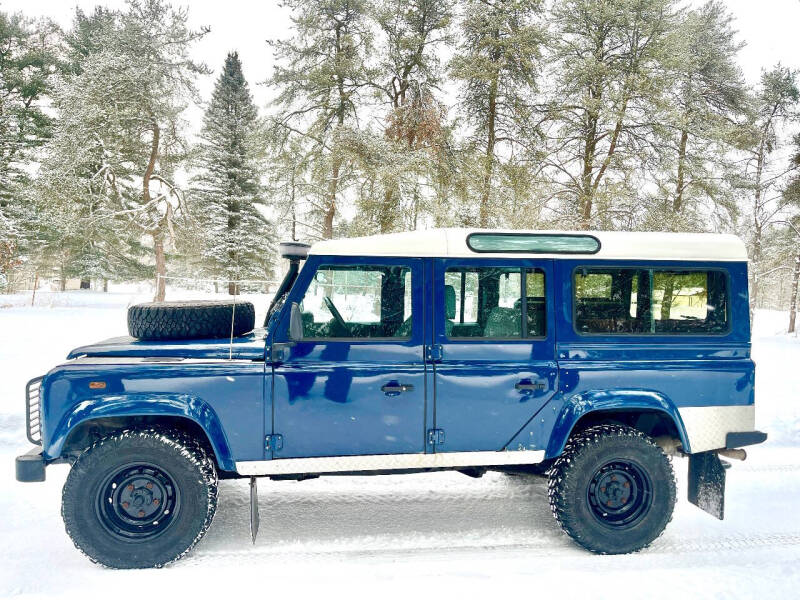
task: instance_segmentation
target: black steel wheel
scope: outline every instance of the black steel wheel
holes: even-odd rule
[[[173,478],[165,471],[157,466],[147,463],[132,463],[123,466],[110,474],[104,483],[99,486],[96,500],[97,516],[102,526],[112,535],[122,540],[146,539],[156,537],[164,532],[174,521],[180,510],[180,492]]]
[[[615,529],[623,529],[633,527],[646,516],[652,505],[653,498],[652,483],[646,471],[634,461],[618,460],[607,463],[597,470],[587,487],[587,499],[593,515],[601,523]]]
[[[672,517],[676,495],[675,480],[670,460],[654,442],[640,431],[621,425],[598,425],[576,434],[569,442],[549,473],[549,497],[552,510],[562,529],[580,545],[595,553],[612,554],[635,552],[647,546],[661,534]]]
[[[62,514],[67,532],[78,548],[94,561],[113,568],[133,568],[158,567],[180,558],[198,542],[210,525],[217,503],[217,476],[213,463],[199,443],[177,431],[132,430],[118,433],[101,439],[83,453],[74,464],[65,484],[62,497]]]

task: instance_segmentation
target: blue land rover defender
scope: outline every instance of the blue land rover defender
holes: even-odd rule
[[[68,534],[91,560],[118,568],[160,566],[186,554],[208,529],[216,508],[218,478],[250,478],[252,536],[258,528],[256,477],[300,480],[323,475],[369,475],[454,470],[476,478],[489,470],[548,476],[551,509],[563,529],[581,546],[598,553],[629,553],[644,548],[660,535],[671,518],[677,493],[670,456],[688,457],[688,500],[722,519],[726,458],[744,459],[742,447],[763,442],[767,435],[754,430],[754,365],[750,356],[746,251],[735,236],[703,234],[481,231],[445,229],[281,246],[290,268],[269,307],[263,328],[254,329],[252,304],[176,303],[139,305],[128,312],[131,335],[72,350],[65,362],[27,385],[28,436],[35,448],[17,459],[17,480],[43,481],[47,464],[64,461],[73,465],[64,486],[62,512]]]

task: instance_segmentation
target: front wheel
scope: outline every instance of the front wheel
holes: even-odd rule
[[[162,433],[152,430],[131,430],[117,433],[101,439],[80,455],[69,474],[62,493],[62,514],[67,532],[77,547],[93,561],[114,568],[135,568],[158,567],[180,558],[198,542],[210,525],[217,504],[217,477],[214,465],[200,445],[190,437],[176,431]]]
[[[551,508],[562,529],[580,545],[593,552],[604,554],[618,554],[634,552],[646,547],[661,534],[672,517],[676,495],[675,479],[670,460],[651,439],[636,429],[618,425],[598,425],[581,432],[570,439],[564,451],[555,463],[549,474],[549,496]]]

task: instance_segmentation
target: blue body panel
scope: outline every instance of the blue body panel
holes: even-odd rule
[[[754,365],[750,357],[750,338],[747,290],[747,267],[745,263],[699,263],[664,261],[598,261],[575,259],[555,261],[557,287],[554,302],[557,331],[556,353],[560,371],[559,392],[545,409],[511,441],[510,447],[546,447],[548,459],[560,454],[573,427],[580,417],[594,411],[654,410],[669,416],[674,422],[686,451],[692,450],[678,412],[679,407],[749,405],[754,403]],[[572,272],[583,266],[646,267],[671,267],[681,270],[696,268],[725,270],[729,275],[731,329],[724,335],[581,335],[573,328]]]
[[[65,364],[50,373],[43,380],[43,448],[46,459],[59,457],[66,438],[76,425],[92,419],[111,417],[160,415],[188,418],[201,426],[207,434],[223,469],[232,470],[234,460],[259,460],[263,459],[264,403],[265,372],[263,362],[241,362],[199,364],[139,363],[125,364]],[[104,381],[106,389],[89,389],[89,381]]]
[[[264,360],[264,342],[266,335],[265,329],[257,329],[249,333],[233,339],[233,343],[228,339],[145,341],[127,336],[113,338],[94,344],[73,349],[68,355],[68,360],[81,356],[134,357],[176,357],[191,358]]]
[[[43,445],[46,458],[57,458],[71,430],[88,420],[107,417],[161,415],[190,419],[205,430],[223,469],[234,470],[234,462],[297,457],[532,449],[545,450],[547,458],[557,457],[578,420],[595,411],[653,411],[671,418],[686,450],[691,450],[678,409],[685,407],[749,405],[754,402],[754,366],[751,360],[746,263],[604,261],[577,258],[563,259],[496,258],[442,259],[311,256],[269,327],[235,339],[231,348],[228,340],[147,342],[121,337],[74,350],[69,357],[89,357],[57,367],[42,381]],[[601,265],[723,269],[729,274],[731,329],[723,335],[581,335],[572,326],[572,274],[575,268]],[[290,343],[288,329],[291,303],[300,301],[320,264],[404,265],[412,269],[412,332],[409,339],[306,340]],[[444,271],[449,265],[530,267],[544,270],[547,304],[546,337],[522,340],[448,339],[445,333]],[[412,385],[414,389],[400,394],[383,393],[380,386],[393,382]],[[283,448],[264,451],[264,435],[282,434]],[[427,431],[444,429],[444,443],[430,446]],[[514,384],[529,380],[541,383],[541,389],[519,392]],[[442,359],[426,360],[428,345],[441,345]],[[275,344],[285,345],[280,360],[266,360]],[[105,390],[89,389],[88,382],[105,381]]]

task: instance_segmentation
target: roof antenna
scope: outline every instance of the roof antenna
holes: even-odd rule
[[[233,303],[232,312],[230,333],[229,350],[229,360],[232,360],[232,352],[234,333],[235,315],[236,305],[236,301],[238,290],[238,277],[233,283]]]

